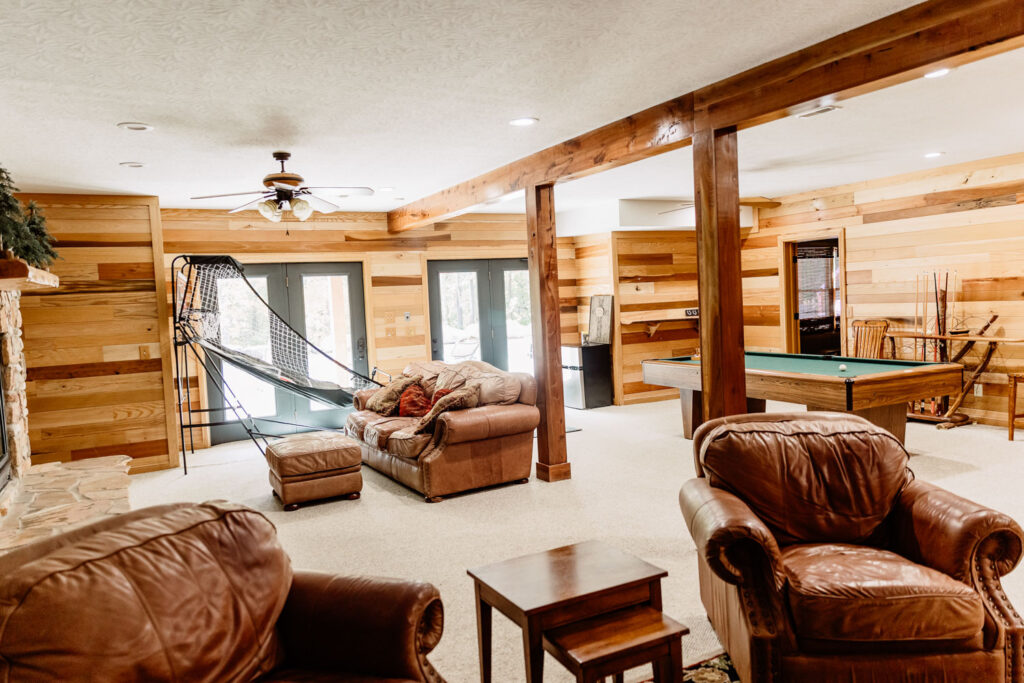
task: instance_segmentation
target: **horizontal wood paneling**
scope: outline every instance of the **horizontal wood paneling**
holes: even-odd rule
[[[163,250],[156,198],[71,195],[25,195],[23,199],[35,199],[43,210],[61,258],[51,269],[62,279],[59,289],[25,293],[21,299],[26,359],[30,438],[34,463],[75,460],[115,454],[131,455],[133,472],[171,466],[177,463],[177,443],[173,420],[169,421],[172,396],[170,389],[171,366],[167,351],[167,329],[163,328],[157,274],[162,264],[153,258]]]
[[[744,278],[744,304],[759,307],[763,315],[747,317],[746,348],[778,350],[782,344],[780,327],[771,323],[772,309],[779,308],[778,243],[779,236],[810,232],[826,227],[845,227],[847,270],[847,319],[887,318],[894,329],[913,329],[916,276],[934,271],[956,273],[960,282],[951,327],[964,326],[976,330],[992,313],[1001,316],[989,333],[1009,337],[1024,337],[1024,210],[1024,154],[1017,154],[783,197],[779,207],[760,211],[760,232],[744,239],[743,269],[775,268],[776,273]],[[982,397],[968,396],[962,410],[983,423],[1006,425],[1006,372],[1024,372],[1024,347],[1007,345],[1000,347],[982,380]],[[985,345],[979,344],[966,360],[969,366],[976,362]],[[909,355],[911,345],[907,341],[901,352]]]

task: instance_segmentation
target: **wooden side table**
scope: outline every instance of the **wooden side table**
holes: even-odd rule
[[[682,656],[681,639],[689,629],[649,606],[640,606],[614,612],[564,626],[545,633],[543,646],[576,677],[578,683],[597,683],[612,674],[616,683],[622,683],[625,670],[650,662],[654,665],[654,683],[682,683]]]
[[[1008,437],[1010,441],[1014,441],[1015,423],[1018,418],[1024,418],[1024,413],[1016,413],[1017,386],[1018,382],[1024,382],[1024,374],[1018,373],[1012,373],[1008,375]]]
[[[527,683],[542,683],[545,631],[631,607],[646,606],[660,613],[662,609],[661,580],[668,572],[598,540],[577,544],[511,559],[468,571],[473,580],[476,599],[481,683],[491,682],[491,649],[492,607],[497,609],[522,628]]]

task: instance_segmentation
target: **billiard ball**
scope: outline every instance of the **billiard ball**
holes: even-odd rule
[[[841,364],[837,367],[840,372],[844,372],[848,369],[847,368],[846,364]]]

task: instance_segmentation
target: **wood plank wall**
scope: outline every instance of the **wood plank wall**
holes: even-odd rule
[[[397,375],[411,361],[430,358],[427,300],[427,260],[526,258],[525,216],[521,214],[466,214],[428,227],[397,234],[388,233],[385,213],[358,213],[314,214],[315,221],[271,223],[255,212],[229,214],[223,211],[163,209],[161,213],[165,231],[164,262],[167,267],[168,302],[171,260],[179,254],[230,254],[244,263],[327,262],[361,262],[363,269],[367,321],[369,365]],[[195,446],[203,447],[206,443],[205,435]],[[190,379],[194,387],[202,383],[195,377]]]
[[[173,405],[170,356],[163,297],[163,263],[153,255],[162,253],[160,219],[156,197],[64,195],[22,195],[22,201],[35,200],[43,210],[61,258],[51,269],[62,281],[57,290],[29,292],[22,297],[30,435],[33,463],[76,460],[113,454],[131,455],[133,473],[177,465],[177,433],[170,409]]]
[[[993,313],[1000,317],[989,333],[1010,337],[1024,337],[1024,154],[1017,154],[783,197],[781,207],[761,211],[760,232],[745,239],[743,251],[747,349],[780,349],[783,343],[778,322],[779,292],[779,236],[809,233],[825,228],[843,228],[847,253],[847,319],[887,318],[896,329],[913,327],[916,275],[938,271],[956,272],[961,280],[953,322],[976,330]],[[1006,372],[1024,372],[1024,346],[1001,345],[982,381],[982,397],[968,396],[962,410],[982,423],[1006,425]],[[966,361],[973,364],[985,346],[979,345]],[[752,316],[750,307],[758,307],[760,315]]]
[[[615,358],[621,380],[617,383],[617,402],[625,404],[678,397],[678,390],[643,384],[641,362],[646,359],[671,357],[692,354],[699,346],[697,321],[682,319],[685,308],[697,306],[696,232],[692,230],[662,230],[658,231],[617,231],[612,233],[614,259],[613,268],[616,277],[619,350]]]

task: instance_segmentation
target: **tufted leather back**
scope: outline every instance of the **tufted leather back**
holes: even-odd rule
[[[177,680],[200,681],[249,680],[273,668],[281,656],[275,626],[292,582],[291,563],[278,542],[273,525],[259,513],[241,506],[216,502],[199,505],[183,504],[149,508],[101,522],[8,554],[0,563],[0,678],[6,680]]]
[[[770,529],[780,545],[811,542],[862,542],[870,538],[885,520],[910,477],[907,453],[899,441],[888,432],[860,417],[843,413],[752,414],[715,419],[703,424],[693,436],[697,474],[706,477],[711,485],[728,490],[743,500]]]

